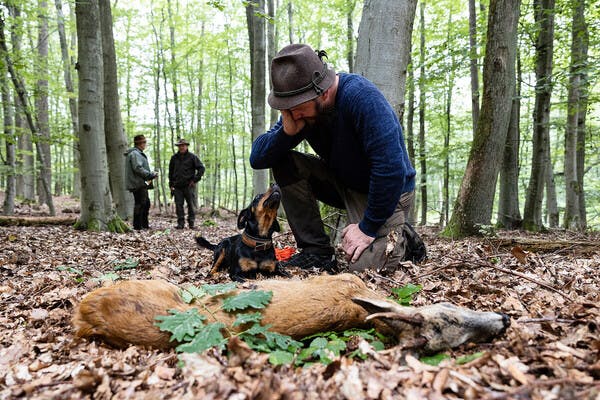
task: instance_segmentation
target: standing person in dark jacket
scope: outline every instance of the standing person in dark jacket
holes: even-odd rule
[[[129,191],[133,193],[134,199],[134,204],[133,227],[135,230],[148,229],[149,225],[148,218],[150,206],[150,201],[148,191],[153,179],[157,178],[158,173],[151,171],[149,165],[147,157],[144,152],[147,142],[144,135],[138,135],[134,137],[134,147],[128,150],[125,154],[127,158],[126,163],[126,186]]]
[[[205,167],[196,155],[188,151],[189,143],[182,138],[174,145],[178,146],[178,152],[174,154],[171,158],[169,166],[169,185],[175,201],[177,217],[177,229],[183,229],[185,220],[184,207],[184,199],[187,203],[188,209],[188,222],[190,229],[194,229],[195,213],[195,204],[194,187],[202,177],[205,171]]]
[[[273,58],[270,69],[273,88],[268,97],[269,106],[281,111],[281,118],[272,128],[254,141],[250,157],[251,166],[257,169],[272,168],[273,174],[282,191],[282,202],[298,247],[303,250],[283,265],[305,268],[315,267],[334,273],[337,267],[334,251],[325,232],[317,201],[347,210],[349,225],[342,231],[342,247],[353,271],[371,268],[394,270],[406,256],[403,231],[409,229],[419,242],[418,236],[405,222],[414,200],[415,171],[409,160],[405,146],[400,123],[392,107],[373,83],[358,74],[337,73],[324,62],[325,52],[312,50],[308,45],[293,44],[285,47]],[[291,150],[306,139],[319,157]]]

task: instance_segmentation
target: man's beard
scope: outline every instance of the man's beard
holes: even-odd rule
[[[307,119],[307,123],[310,125],[325,126],[329,125],[333,120],[335,116],[335,106],[326,107],[321,99],[317,98],[315,99],[316,105],[317,116],[311,119]]]

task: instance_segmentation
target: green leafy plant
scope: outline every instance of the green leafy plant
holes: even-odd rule
[[[135,258],[130,257],[124,260],[114,260],[113,263],[113,270],[118,271],[122,270],[135,269],[139,264],[139,260]]]
[[[65,266],[66,265],[62,265],[57,267],[57,270],[62,271],[64,271],[74,276],[73,277],[73,278],[76,282],[81,283],[83,280],[83,271],[80,270],[73,267]]]
[[[439,353],[431,356],[424,356],[420,358],[420,361],[428,365],[435,366],[439,365],[443,360],[449,359],[452,358],[448,355],[443,353]]]
[[[120,275],[116,273],[112,272],[108,272],[110,273],[106,273],[96,278],[94,278],[91,280],[98,282],[111,281],[115,282],[114,281],[121,279]]]
[[[413,299],[414,294],[418,293],[422,289],[422,285],[415,285],[410,283],[400,288],[395,288],[391,289],[392,293],[397,297],[394,300],[400,304],[405,306],[409,306]]]
[[[235,293],[236,286],[233,282],[225,284],[203,285],[199,287],[191,286],[181,290],[182,299],[188,304],[207,296],[222,296],[222,302],[212,310],[204,302],[198,302],[198,308],[192,308],[185,311],[169,310],[170,315],[156,317],[158,328],[171,333],[171,339],[180,343],[175,349],[179,352],[200,352],[215,347],[223,349],[228,336],[237,336],[255,351],[269,353],[269,360],[273,365],[292,364],[299,366],[306,366],[317,362],[327,364],[347,350],[347,342],[357,337],[365,339],[376,350],[382,350],[387,339],[372,329],[368,330],[352,329],[342,333],[330,332],[321,333],[304,338],[301,343],[288,336],[269,331],[270,325],[261,325],[262,314],[258,311],[266,307],[272,299],[272,292],[254,290]],[[220,310],[231,314],[235,317],[230,326],[216,316]],[[367,358],[358,348],[346,355],[350,357]]]
[[[272,292],[254,290],[235,293],[236,286],[234,283],[206,285],[199,287],[192,286],[181,291],[181,295],[186,304],[207,296],[224,296],[221,304],[215,309],[209,309],[206,304],[199,302],[200,312],[196,307],[185,311],[170,310],[170,315],[156,317],[158,328],[171,333],[171,339],[181,343],[175,348],[179,352],[201,352],[210,348],[217,347],[222,349],[227,341],[226,336],[237,336],[251,348],[257,351],[273,353],[278,352],[271,358],[273,363],[287,363],[302,345],[288,336],[269,331],[270,325],[259,325],[262,318],[261,312],[248,312],[252,310],[260,310],[267,306],[272,297]],[[233,314],[235,318],[229,327],[225,322],[218,319],[217,314],[220,310]],[[204,313],[208,314],[214,322],[207,322],[207,318]]]

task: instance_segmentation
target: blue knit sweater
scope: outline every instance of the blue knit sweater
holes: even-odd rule
[[[306,139],[314,150],[327,164],[342,183],[353,190],[368,194],[367,207],[358,227],[367,235],[375,237],[377,231],[393,213],[402,193],[413,191],[415,186],[415,171],[408,157],[400,124],[392,108],[375,85],[360,75],[340,73],[335,105],[335,111],[329,122],[324,124],[308,125],[295,136],[289,136],[284,133],[281,119],[267,132],[256,139],[253,144],[250,159],[251,166],[256,169],[272,168],[290,150]]]

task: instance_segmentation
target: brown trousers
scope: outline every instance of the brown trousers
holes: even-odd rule
[[[367,205],[367,194],[360,193],[346,187],[335,177],[320,158],[290,150],[289,156],[283,158],[281,162],[273,168],[273,174],[282,191],[282,203],[297,244],[303,251],[320,255],[333,255],[334,250],[324,229],[317,200],[337,208],[346,209],[349,223],[358,223],[362,218]],[[370,268],[378,270],[394,271],[398,266],[400,261],[404,260],[406,244],[402,232],[402,226],[407,220],[408,214],[414,202],[414,192],[403,194],[393,214],[379,230],[376,239],[370,247],[364,251],[360,258],[349,266],[352,271],[358,271]]]

